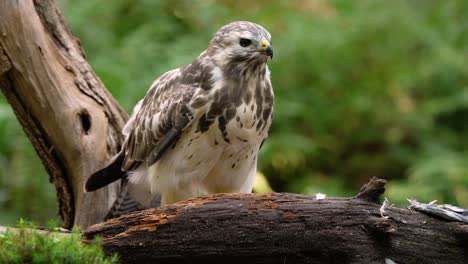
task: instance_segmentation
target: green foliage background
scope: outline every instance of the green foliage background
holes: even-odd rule
[[[64,15],[74,34],[80,39],[89,61],[98,75],[128,112],[145,93],[153,79],[170,69],[189,63],[206,47],[213,33],[222,25],[235,20],[250,20],[263,25],[272,33],[275,58],[270,64],[276,97],[274,122],[270,136],[261,151],[259,167],[275,191],[310,193],[322,192],[334,196],[354,195],[360,186],[372,176],[390,178],[386,194],[392,202],[402,205],[407,197],[414,197],[423,201],[438,200],[442,202],[468,206],[468,19],[468,2],[461,0],[444,1],[432,0],[363,0],[357,1],[341,0],[251,1],[171,0],[159,1],[147,0],[81,1],[61,0]],[[26,217],[40,223],[55,216],[55,191],[47,181],[48,177],[5,101],[0,100],[0,224],[13,223],[18,217]]]

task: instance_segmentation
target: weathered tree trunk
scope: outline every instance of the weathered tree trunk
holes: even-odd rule
[[[385,258],[398,263],[468,263],[468,225],[460,223],[443,221],[418,212],[397,208],[386,208],[382,216],[381,205],[377,203],[379,195],[383,193],[385,181],[374,179],[365,186],[356,198],[332,198],[318,199],[314,196],[291,194],[268,194],[262,195],[222,194],[185,201],[162,208],[140,211],[89,227],[84,234],[86,240],[98,235],[102,236],[104,249],[107,253],[118,252],[123,263],[310,263],[385,263]]]
[[[101,221],[114,199],[118,190],[118,184],[114,184],[93,193],[83,193],[83,183],[90,174],[104,165],[110,156],[118,151],[122,140],[120,132],[126,120],[127,116],[103,85],[84,58],[84,54],[77,39],[71,34],[53,0],[0,0],[0,87],[43,163],[50,176],[50,180],[56,187],[60,215],[64,222],[64,226],[69,228],[73,225],[86,226]]]

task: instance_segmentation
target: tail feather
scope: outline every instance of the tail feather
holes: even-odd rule
[[[126,184],[123,185],[120,193],[113,205],[104,219],[105,220],[118,217],[125,214],[135,211],[144,209],[139,203],[132,199],[128,193],[128,181],[127,184]]]
[[[85,184],[85,191],[88,192],[94,191],[107,185],[119,179],[123,179],[119,194],[113,205],[104,219],[105,220],[117,217],[135,211],[153,207],[160,207],[161,195],[158,194],[152,195],[147,182],[146,167],[140,167],[141,163],[134,163],[132,171],[126,172],[122,171],[122,166],[125,156],[122,151],[112,159],[106,167],[92,174],[87,180]],[[128,177],[133,177],[133,182],[129,181]]]
[[[154,195],[148,194],[145,201],[138,201],[135,196],[135,191],[142,191],[138,188],[134,189],[131,189],[136,187],[127,181],[123,183],[120,194],[119,195],[113,205],[104,219],[105,220],[118,217],[122,215],[141,210],[149,208],[160,207],[161,201],[161,195],[158,194]]]
[[[122,151],[104,168],[92,174],[87,180],[85,184],[85,191],[88,192],[94,191],[103,187],[115,181],[120,179],[126,175],[126,172],[123,172],[121,169],[124,158]]]

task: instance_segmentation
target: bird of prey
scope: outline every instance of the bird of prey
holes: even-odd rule
[[[173,203],[203,194],[234,192],[251,193],[256,172],[258,151],[266,137],[272,121],[274,98],[267,61],[273,57],[270,33],[260,25],[244,21],[237,21],[223,26],[215,34],[208,47],[190,64],[167,72],[154,81],[144,98],[135,107],[132,115],[124,127],[122,132],[125,138],[121,151],[113,158],[107,166],[91,175],[85,185],[85,191],[94,191],[116,180],[127,177],[131,197],[144,207],[149,207],[150,195],[160,195],[162,205]]]

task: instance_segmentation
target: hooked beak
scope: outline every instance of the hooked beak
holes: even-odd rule
[[[271,45],[269,41],[265,39],[263,39],[261,43],[261,47],[260,51],[268,56],[272,59],[273,57],[273,50]]]
[[[271,58],[272,60],[273,58],[273,50],[270,44],[266,49],[265,52],[265,54]]]

